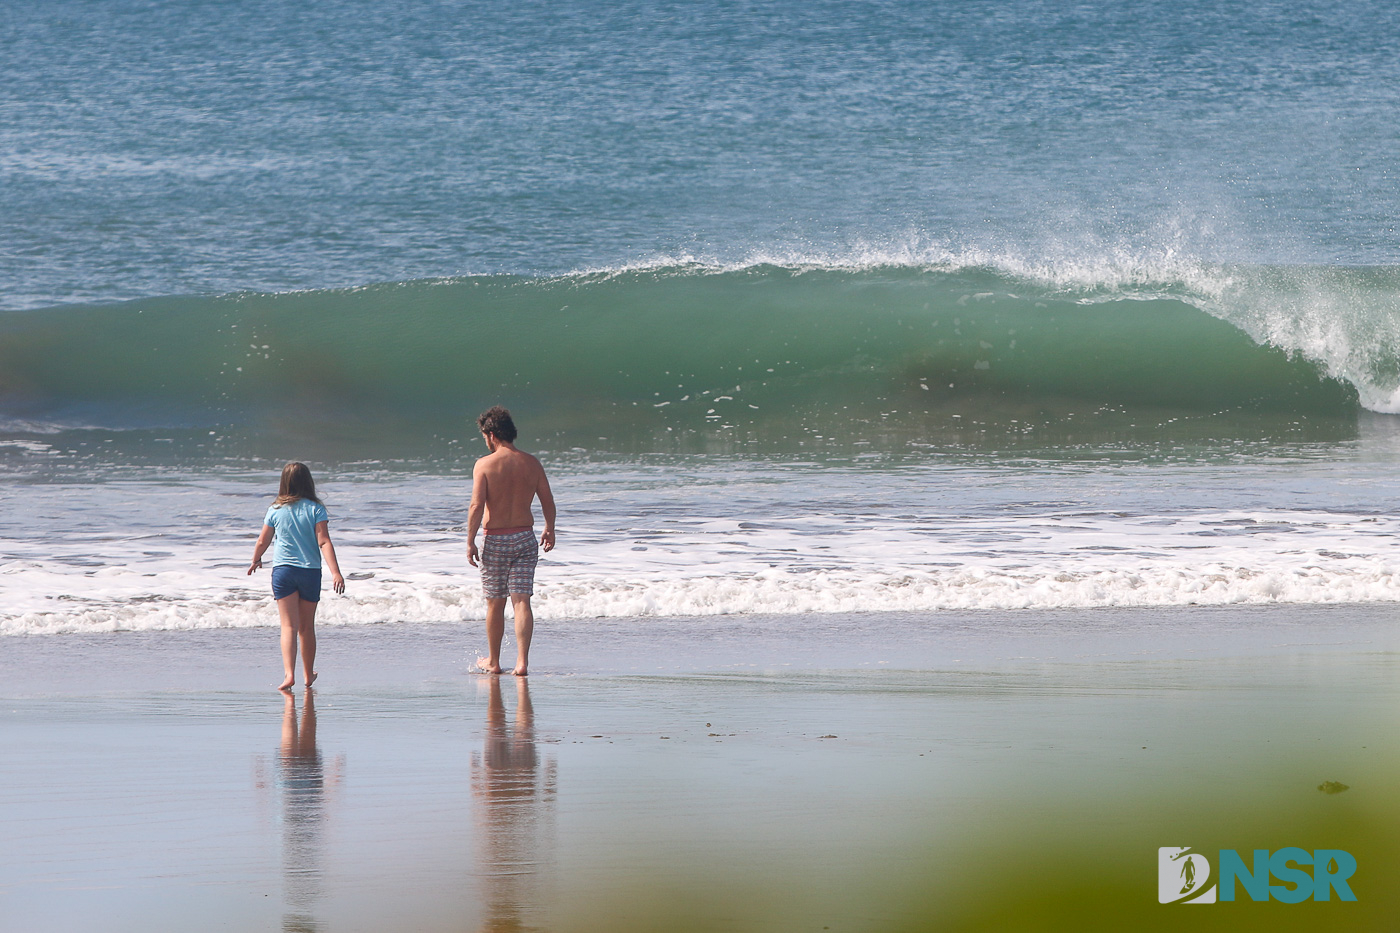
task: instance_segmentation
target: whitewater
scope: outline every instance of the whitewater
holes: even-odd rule
[[[1389,472],[1362,457],[1340,482],[1333,464],[1316,456],[1265,465],[1247,457],[1225,469],[1196,461],[1088,466],[1071,462],[1022,462],[1015,475],[996,475],[980,463],[896,464],[869,457],[825,464],[803,463],[574,461],[555,466],[554,487],[562,505],[560,546],[542,562],[535,606],[541,617],[576,626],[594,619],[636,618],[639,625],[679,618],[784,613],[923,611],[958,609],[1077,609],[1285,603],[1344,604],[1400,600],[1400,564],[1393,544],[1400,520],[1369,505],[1366,490],[1386,487]],[[166,478],[147,475],[76,487],[69,483],[6,486],[5,559],[0,565],[0,634],[20,635],[275,626],[262,578],[244,573],[273,473]],[[475,576],[465,562],[464,525],[470,478],[361,466],[321,478],[349,591],[344,598],[325,597],[321,621],[328,625],[453,622],[483,617]],[[75,496],[82,496],[83,524],[64,527]]]

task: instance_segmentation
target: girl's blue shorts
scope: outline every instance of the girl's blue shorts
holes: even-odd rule
[[[282,565],[273,567],[271,579],[272,593],[276,601],[296,593],[305,601],[318,602],[320,597],[322,573],[321,569],[304,568],[294,566]]]

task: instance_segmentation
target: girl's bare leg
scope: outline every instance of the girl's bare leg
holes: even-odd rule
[[[294,674],[298,648],[298,633],[301,627],[301,600],[298,594],[294,593],[276,601],[281,625],[281,649],[284,666],[284,679],[277,689],[288,690],[295,684]]]
[[[314,627],[314,620],[318,603],[300,600],[300,623],[299,630],[304,673],[304,683],[308,688],[312,685],[317,676],[314,666],[317,642]]]

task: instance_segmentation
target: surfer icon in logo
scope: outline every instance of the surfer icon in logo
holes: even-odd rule
[[[1190,892],[1195,886],[1195,877],[1196,871],[1194,863],[1192,859],[1186,859],[1182,864],[1181,874],[1184,884],[1179,893],[1184,895]]]
[[[1206,856],[1190,847],[1159,847],[1159,902],[1163,904],[1180,903],[1206,904],[1215,903],[1217,898],[1216,885],[1211,881],[1212,865]]]

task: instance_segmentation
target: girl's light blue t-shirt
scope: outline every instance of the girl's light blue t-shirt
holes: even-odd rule
[[[274,529],[272,566],[291,566],[312,569],[320,569],[322,565],[314,527],[320,522],[328,521],[328,512],[320,503],[305,499],[298,499],[280,506],[275,505],[269,508],[264,523]]]

